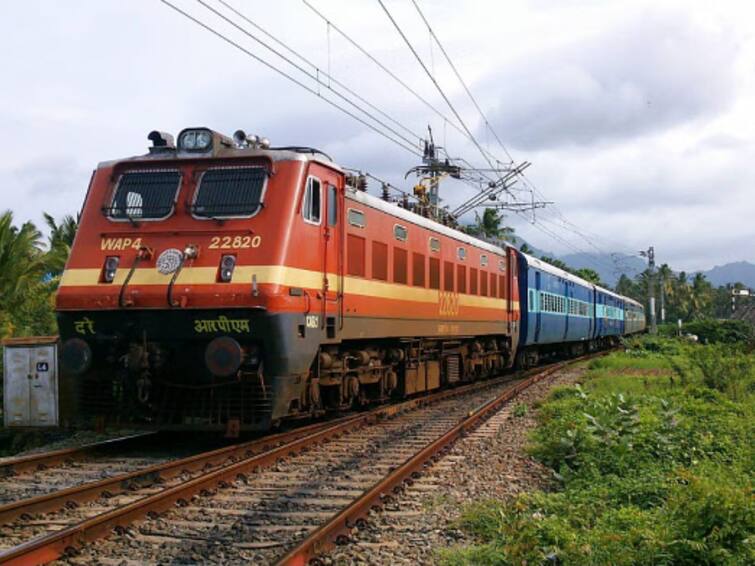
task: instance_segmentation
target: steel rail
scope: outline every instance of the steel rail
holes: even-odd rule
[[[514,374],[425,395],[396,404],[385,406],[330,422],[310,426],[315,428],[289,442],[210,471],[187,481],[97,515],[49,534],[37,537],[0,553],[0,564],[11,564],[22,565],[47,563],[70,553],[87,543],[124,529],[132,523],[147,517],[152,518],[176,505],[185,505],[190,497],[198,493],[208,493],[215,489],[228,487],[230,483],[262,468],[304,451],[310,447],[340,436],[348,432],[410,410],[469,392],[487,389],[516,378]]]
[[[116,449],[140,439],[156,435],[157,431],[149,431],[111,439],[100,442],[87,444],[82,446],[32,454],[0,461],[0,477],[6,477],[23,472],[40,470],[71,461],[78,457],[96,452]]]
[[[119,493],[125,493],[135,488],[140,488],[159,483],[185,473],[205,470],[210,467],[218,467],[229,460],[247,457],[259,452],[268,450],[277,443],[285,443],[323,428],[353,417],[348,416],[332,421],[312,424],[251,441],[227,446],[179,459],[171,460],[99,480],[85,483],[49,493],[10,502],[0,506],[0,525],[5,524],[19,517],[35,514],[55,511],[64,507],[71,507],[79,503],[90,501],[102,496],[111,497]]]
[[[348,540],[350,530],[364,522],[370,510],[382,508],[382,501],[392,493],[400,493],[404,484],[410,485],[419,476],[420,472],[450,448],[452,444],[491,416],[504,404],[532,385],[566,366],[594,356],[588,355],[564,362],[553,364],[514,384],[493,399],[485,403],[440,437],[428,444],[366,491],[355,501],[332,517],[329,521],[313,532],[277,562],[278,566],[304,566],[327,550]]]

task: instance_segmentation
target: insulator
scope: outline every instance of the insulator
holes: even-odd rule
[[[361,174],[360,174],[357,179],[357,189],[363,192],[367,192],[367,179],[365,175]]]

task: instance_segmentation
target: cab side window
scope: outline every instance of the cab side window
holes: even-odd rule
[[[308,177],[302,208],[303,217],[306,222],[314,224],[320,224],[321,218],[321,182],[317,179],[313,177]]]
[[[338,201],[337,188],[333,185],[328,185],[328,224],[331,226],[335,226],[337,222],[337,213]]]

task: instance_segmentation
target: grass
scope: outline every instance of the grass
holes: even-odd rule
[[[478,501],[464,509],[460,524],[479,541],[475,545],[444,552],[439,559],[448,565],[569,564],[589,565],[616,564],[755,564],[755,509],[752,480],[755,469],[755,355],[727,345],[696,345],[669,339],[648,338],[630,343],[628,351],[593,360],[581,385],[556,389],[538,411],[538,425],[531,438],[531,455],[550,467],[562,486],[558,491],[525,493],[512,501]]]

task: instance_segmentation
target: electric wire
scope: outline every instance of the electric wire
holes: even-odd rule
[[[329,70],[326,72],[321,69],[312,61],[276,37],[274,35],[240,11],[235,8],[224,0],[215,0],[220,4],[260,32],[267,36],[271,40],[281,47],[306,64],[310,66],[317,72],[317,76],[316,80],[320,81],[320,74],[358,100],[363,103],[406,132],[417,140],[422,140],[422,136],[413,131],[402,123],[391,116],[369,101],[332,75],[330,71],[330,59],[328,63]],[[330,26],[328,26],[328,40],[330,36]],[[327,88],[332,89],[329,82]]]
[[[487,129],[491,132],[503,151],[509,159],[510,163],[514,162],[513,158],[494,129],[466,83],[455,65],[446,51],[420,7],[416,0],[412,0],[413,5],[426,26],[432,38],[435,42],[457,78],[462,85],[468,96],[482,118]]]
[[[441,51],[444,57],[480,115],[483,121],[509,159],[513,163],[513,158],[494,129],[492,127],[487,117],[445,49],[443,45],[416,0],[411,0],[418,14],[427,28],[431,36]],[[554,206],[554,208],[563,222],[564,228],[572,232],[581,238],[590,246],[602,254],[610,255],[608,252],[597,247],[591,239],[585,236],[575,224],[569,221],[564,217],[563,213]],[[532,182],[522,173],[521,176],[524,183],[529,185],[533,191],[539,192]],[[539,197],[543,200],[547,200],[544,194],[540,193]]]
[[[265,42],[205,2],[205,0],[194,0],[198,3],[237,29],[242,33],[262,46],[280,58],[300,72],[308,76],[319,84],[327,88],[338,97],[361,112],[365,114],[408,144],[411,145],[415,142],[407,138],[391,127],[382,122],[348,98],[320,80],[319,73],[324,73],[318,69],[318,74],[314,74],[305,69]],[[234,13],[241,14],[236,9],[231,8]],[[419,141],[421,138],[412,133]],[[219,0],[221,4],[227,5],[221,0]],[[328,79],[332,78],[328,75]]]
[[[302,0],[303,4],[326,23],[344,39],[390,77],[446,123],[450,125],[460,133],[467,137],[466,132],[456,124],[452,120],[409,85],[392,71],[383,63],[363,47],[355,40],[307,0]]]
[[[175,5],[168,0],[159,0],[159,1],[194,23],[261,64],[299,86],[370,129],[376,133],[417,157],[422,157],[418,150],[392,137],[353,112],[334,101],[324,96],[315,89],[252,52],[237,42],[213,28],[213,27]]]
[[[466,124],[463,119],[424,62],[397,22],[392,15],[390,11],[382,0],[377,0],[388,18],[422,68],[436,88],[475,146],[491,168],[495,169],[494,164]]]

